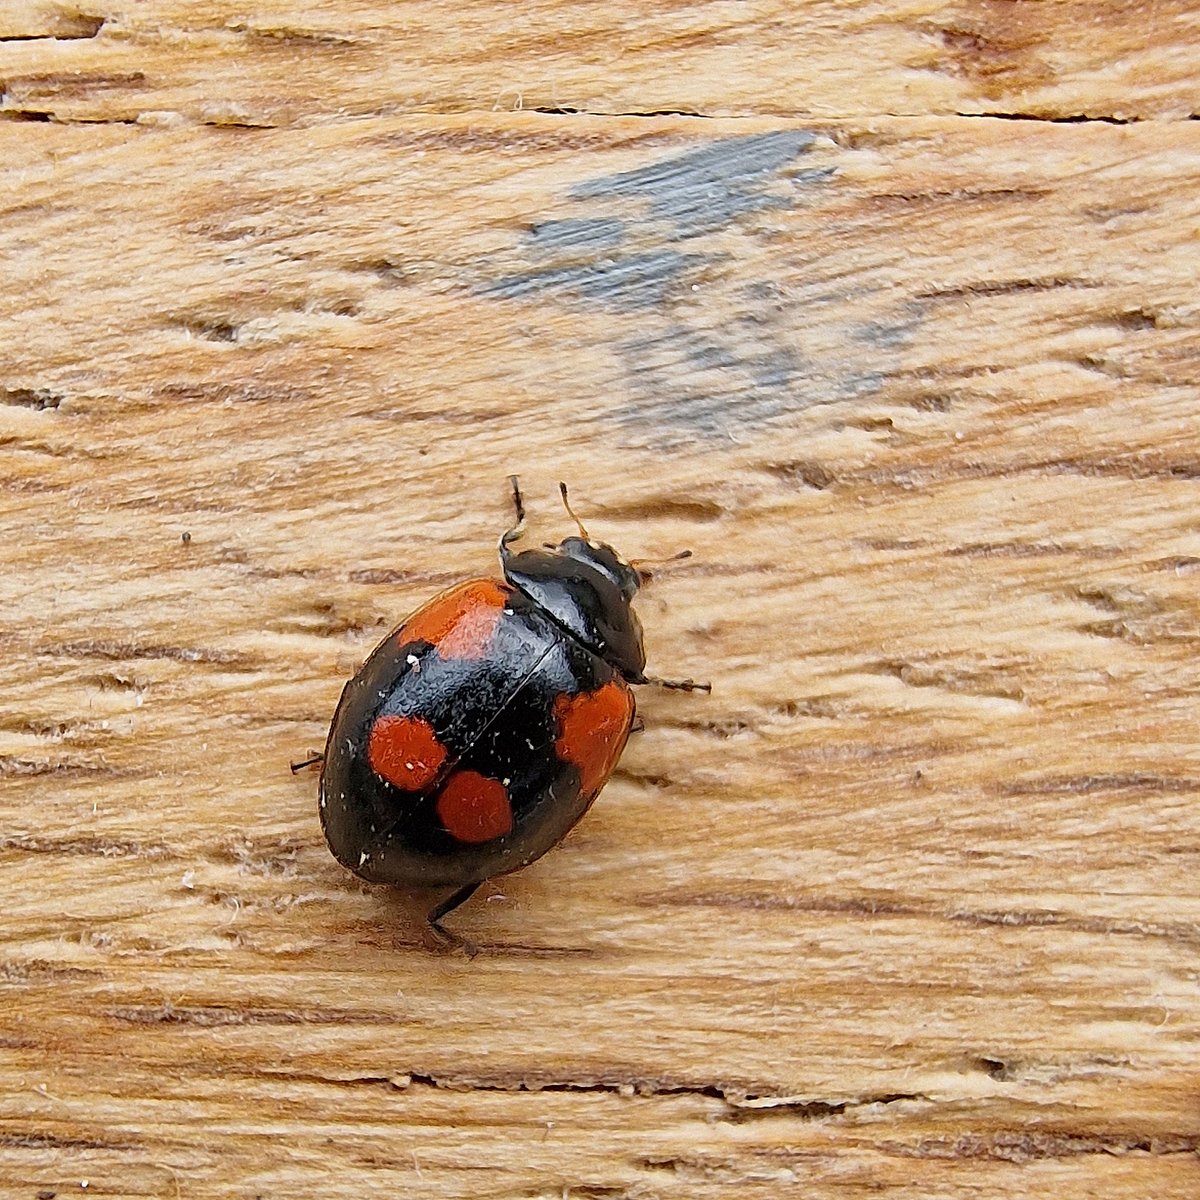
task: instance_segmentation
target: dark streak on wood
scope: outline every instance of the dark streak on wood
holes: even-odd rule
[[[799,460],[767,464],[766,470],[773,475],[789,483],[801,485],[814,490],[823,491],[829,488],[837,482],[835,474],[818,462]]]
[[[1081,455],[1073,458],[983,461],[962,459],[928,467],[923,466],[893,470],[872,468],[852,473],[843,472],[840,477],[843,484],[861,482],[879,486],[897,486],[907,490],[944,481],[966,479],[1011,478],[1025,476],[1071,476],[1133,480],[1156,479],[1191,483],[1200,479],[1200,461],[1126,452],[1118,455],[1093,458]]]
[[[234,667],[247,671],[256,670],[257,664],[250,657],[233,652],[206,648],[156,644],[125,643],[105,640],[81,640],[39,647],[38,654],[45,657],[66,658],[94,658],[116,661],[147,659],[164,659],[187,663],[200,663]]]
[[[42,1131],[23,1131],[11,1129],[7,1131],[0,1131],[0,1146],[18,1149],[69,1151],[82,1150],[132,1151],[145,1149],[140,1141],[91,1138],[65,1137]]]
[[[84,777],[95,777],[112,779],[137,777],[139,773],[112,766],[102,761],[33,759],[19,756],[0,756],[0,777],[25,778],[53,776],[61,778]]]
[[[1138,772],[1140,773],[1073,776],[1050,776],[1004,783],[996,789],[1001,795],[1077,795],[1129,790],[1159,794],[1188,794],[1200,792],[1200,778],[1177,776],[1166,776]]]
[[[10,76],[5,82],[9,90],[29,91],[58,98],[77,98],[98,91],[134,87],[146,84],[145,72],[134,71],[122,73],[85,72],[71,73],[52,72]]]
[[[59,983],[87,981],[103,977],[104,972],[98,969],[81,968],[39,959],[0,961],[0,984],[15,985],[40,985],[48,982]]]
[[[1032,928],[1060,928],[1068,931],[1102,935],[1115,935],[1161,939],[1189,945],[1200,944],[1200,925],[1180,922],[1174,923],[1144,922],[1101,917],[1074,916],[1057,912],[1043,911],[997,910],[972,912],[956,911],[943,914],[949,919],[975,925]]]
[[[615,145],[686,145],[689,141],[685,133],[668,130],[639,131],[614,139],[613,132],[600,126],[590,131],[579,125],[548,120],[516,129],[492,130],[485,125],[445,128],[400,130],[383,134],[372,134],[363,140],[369,144],[408,149],[431,149],[452,151],[458,154],[475,153],[492,155],[515,156],[537,152],[568,151],[576,152],[591,149],[609,149]]]
[[[176,857],[179,850],[163,844],[98,837],[71,837],[59,838],[37,837],[30,835],[11,835],[0,838],[0,851],[13,851],[36,854],[95,856],[103,858],[132,858],[158,860]]]
[[[1051,277],[1047,278],[1022,278],[973,282],[916,292],[913,299],[924,300],[993,297],[1018,294],[1026,292],[1042,292],[1063,289],[1093,289],[1103,286],[1098,282],[1073,278]]]
[[[605,505],[599,511],[597,518],[634,521],[652,518],[661,519],[675,519],[706,523],[721,519],[726,513],[726,508],[717,501],[705,500],[690,496],[651,494],[635,503],[620,505]]]
[[[58,409],[65,397],[61,392],[49,388],[7,387],[0,387],[0,403],[42,411]]]
[[[1081,933],[1162,939],[1188,945],[1200,945],[1200,924],[1144,922],[1040,910],[957,910],[909,901],[877,897],[853,897],[842,899],[827,897],[808,898],[756,892],[738,893],[701,893],[669,892],[640,895],[637,902],[649,906],[724,908],[769,912],[776,911],[888,918],[892,917],[934,919],[974,925],[1032,929],[1052,928]]]
[[[119,1023],[131,1025],[181,1025],[205,1028],[251,1025],[379,1025],[392,1027],[405,1023],[406,1018],[399,1014],[320,1008],[278,1009],[216,1005],[206,1006],[182,1006],[165,1003],[157,1006],[124,1005],[104,1010],[106,1016]]]
[[[1197,1153],[1200,1149],[1200,1137],[1184,1133],[1170,1133],[1149,1138],[1138,1138],[1115,1132],[1107,1133],[1034,1132],[1014,1129],[985,1134],[968,1133],[951,1138],[928,1138],[912,1143],[889,1140],[880,1144],[880,1150],[897,1156],[964,1161],[992,1160],[1019,1163],[1061,1159],[1089,1155],[1120,1155],[1140,1153],[1158,1156]]]

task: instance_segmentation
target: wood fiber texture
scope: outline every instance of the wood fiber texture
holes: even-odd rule
[[[11,0],[0,21],[0,62],[8,106],[70,120],[151,120],[167,116],[212,123],[257,125],[402,112],[447,113],[532,108],[611,113],[676,111],[706,116],[789,115],[828,117],[999,112],[1074,118],[1186,117],[1200,110],[1200,12],[1192,0],[961,0],[871,0],[824,2],[718,0],[649,4],[641,0],[531,0],[513,9],[488,0],[348,0],[304,6],[293,0],[260,0],[250,9],[240,0],[125,0],[88,6],[87,14],[53,0]]]
[[[1200,598],[1200,120],[1200,36],[1192,3],[431,4],[34,3],[0,9],[0,1184],[11,1197],[809,1197],[1190,1199],[1200,1193]],[[712,679],[712,696],[641,690],[644,724],[593,811],[561,846],[526,871],[491,883],[450,922],[482,947],[476,960],[427,950],[417,920],[430,899],[361,885],[333,862],[320,837],[313,778],[286,765],[321,744],[342,684],[386,630],[441,586],[493,570],[511,471],[523,477],[534,543],[571,533],[554,484],[564,478],[592,531],[635,559],[694,553],[659,568],[638,601],[655,673]]]

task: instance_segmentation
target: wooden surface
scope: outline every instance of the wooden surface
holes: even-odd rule
[[[1197,14],[1191,3],[548,4],[274,4],[103,3],[79,10],[37,0],[0,9],[0,600],[0,1195],[200,1197],[924,1197],[1190,1198],[1200,1193],[1200,704],[1200,452],[1200,121]],[[712,697],[642,692],[645,725],[597,806],[565,844],[527,871],[493,883],[452,921],[483,948],[474,962],[423,950],[412,919],[421,900],[357,884],[323,848],[312,779],[286,764],[319,744],[343,682],[389,625],[447,581],[492,570],[510,471],[522,473],[537,540],[570,532],[553,487],[565,477],[593,531],[636,558],[695,551],[660,571],[639,602],[655,671],[713,678]]]

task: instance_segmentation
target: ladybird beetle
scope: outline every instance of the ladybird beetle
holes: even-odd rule
[[[504,582],[476,578],[445,590],[416,611],[377,646],[342,692],[321,757],[320,814],[327,845],[338,862],[368,882],[452,889],[427,915],[428,924],[445,943],[471,946],[440,923],[487,879],[525,867],[555,846],[585,814],[612,772],[634,727],[635,703],[630,685],[652,682],[688,690],[708,690],[710,685],[647,679],[642,629],[630,604],[645,576],[607,545],[593,540],[571,511],[565,485],[559,484],[566,509],[580,532],[544,549],[515,552],[510,545],[524,533],[524,509],[516,476],[510,478],[516,522],[498,540]]]

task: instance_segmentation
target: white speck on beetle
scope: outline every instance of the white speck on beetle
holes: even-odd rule
[[[415,655],[410,653],[407,657],[406,660],[409,665],[414,667],[419,664],[419,658]]]
[[[359,865],[360,867],[364,865],[367,861],[369,857],[369,852],[364,851],[360,854]]]

